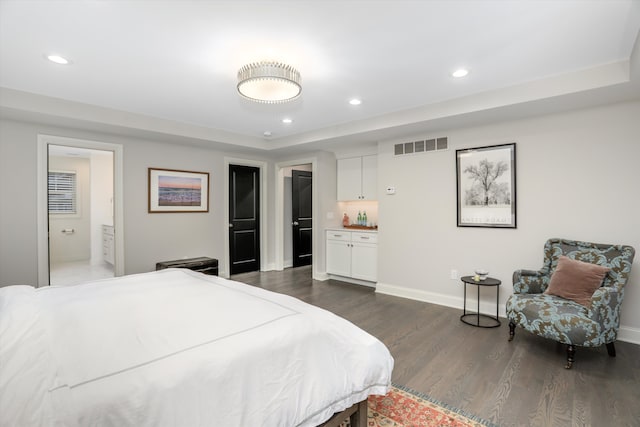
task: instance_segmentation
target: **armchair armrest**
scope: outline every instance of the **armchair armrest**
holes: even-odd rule
[[[597,289],[592,296],[591,300],[591,304],[589,308],[590,312],[590,316],[592,320],[596,321],[603,326],[603,333],[608,329],[612,329],[617,333],[619,326],[619,309],[621,305],[623,297],[623,292],[620,292],[616,287],[610,286],[604,286]]]
[[[545,290],[548,284],[549,278],[548,272],[544,269],[535,271],[533,270],[528,270],[522,269],[520,270],[516,270],[513,274],[513,287],[514,293],[524,294],[541,293]]]

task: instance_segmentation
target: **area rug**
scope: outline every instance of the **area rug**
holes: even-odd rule
[[[370,396],[368,400],[368,422],[367,427],[495,427],[494,425],[477,417],[467,414],[460,410],[445,405],[427,396],[400,386],[392,386],[388,394],[384,396]],[[348,419],[341,427],[350,427]]]

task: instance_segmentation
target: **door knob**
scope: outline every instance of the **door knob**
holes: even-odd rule
[[[229,228],[233,228],[234,227],[232,223],[229,223]]]
[[[293,223],[292,221],[292,225],[297,226],[299,225],[299,222],[298,221],[294,221]]]

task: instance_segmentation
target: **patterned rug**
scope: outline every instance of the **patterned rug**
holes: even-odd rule
[[[370,396],[368,400],[368,422],[367,427],[495,427],[493,424],[468,414],[460,410],[449,407],[426,396],[400,386],[393,386],[386,396]],[[348,419],[341,427],[350,427]]]

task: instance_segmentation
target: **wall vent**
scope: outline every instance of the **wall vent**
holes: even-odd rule
[[[415,141],[411,142],[399,143],[394,145],[394,155],[402,155],[447,150],[448,148],[448,137],[439,137],[435,138]]]

